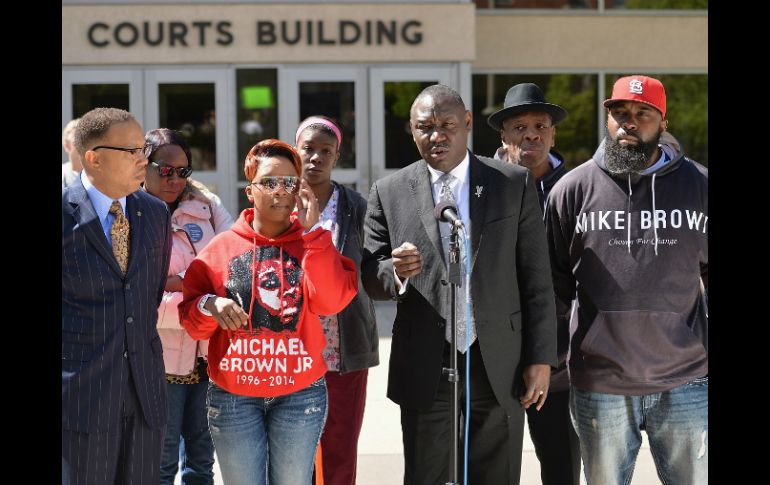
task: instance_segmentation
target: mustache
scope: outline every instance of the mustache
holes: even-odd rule
[[[621,128],[618,128],[616,136],[617,138],[622,137],[627,137],[631,136],[640,140],[641,140],[641,138],[639,134],[633,131],[628,131],[624,130],[621,126]]]
[[[449,144],[445,142],[441,143],[431,144],[429,146],[430,151],[431,150],[435,148],[444,148],[448,149],[449,148]]]

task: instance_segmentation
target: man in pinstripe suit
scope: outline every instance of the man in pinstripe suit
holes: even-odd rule
[[[143,129],[129,112],[113,108],[96,108],[83,116],[75,132],[75,146],[82,158],[84,169],[79,178],[62,192],[62,484],[151,484],[159,482],[159,466],[166,416],[165,373],[160,340],[156,330],[157,310],[163,291],[170,255],[170,227],[168,210],[163,202],[139,189],[145,175],[146,160]]]

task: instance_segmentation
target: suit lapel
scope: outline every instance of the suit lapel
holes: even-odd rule
[[[99,254],[117,274],[121,274],[120,268],[103,231],[100,221],[81,181],[76,182],[69,191],[70,198],[70,205],[72,209],[72,215],[75,220],[82,229],[86,238]]]
[[[429,172],[425,161],[421,159],[409,181],[410,189],[413,200],[417,208],[418,214],[427,234],[437,253],[443,258],[443,249],[440,238],[440,234],[437,221],[434,217],[433,212],[435,205],[433,198]]]
[[[144,206],[141,202],[136,192],[126,196],[126,214],[130,227],[130,245],[128,265],[126,273],[126,277],[135,270],[137,263],[138,255],[141,249],[144,238],[142,220],[145,215],[142,210]]]
[[[471,268],[473,269],[477,257],[484,225],[486,210],[486,202],[490,194],[488,192],[485,175],[485,166],[471,152],[470,157],[470,165],[469,202],[471,217],[471,247],[472,251]]]

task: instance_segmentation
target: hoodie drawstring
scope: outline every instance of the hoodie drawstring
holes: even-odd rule
[[[629,172],[628,177],[628,207],[627,212],[630,218],[631,210],[631,199],[632,193],[631,176]],[[630,221],[627,225],[628,229],[627,230],[627,244],[628,252],[630,255],[631,241],[631,226]]]
[[[255,271],[257,266],[256,263],[257,244],[256,237],[253,237],[253,250],[252,271],[254,271],[252,278],[251,299],[249,307],[249,311],[248,315],[249,321],[249,328],[251,332],[253,329],[251,316],[252,316],[254,302],[256,298],[256,283],[258,276]]]
[[[656,209],[655,186],[655,178],[658,173],[653,173],[652,178],[652,202],[653,218],[652,216],[655,242],[654,247],[656,257],[658,254],[658,237],[657,232],[656,213]]]
[[[284,320],[284,312],[285,308],[284,301],[284,273],[283,250],[283,246],[279,246],[279,252],[280,270],[279,279],[281,284],[280,293],[279,304],[280,308],[281,324]]]
[[[652,176],[651,186],[652,190],[652,222],[654,234],[654,251],[656,256],[658,256],[658,239],[656,217],[656,206],[655,185],[655,181],[657,173],[653,173]],[[632,194],[631,175],[630,173],[628,176],[628,213],[631,214],[631,198]],[[631,225],[629,222],[627,233],[627,241],[628,251],[630,254],[630,245]]]

